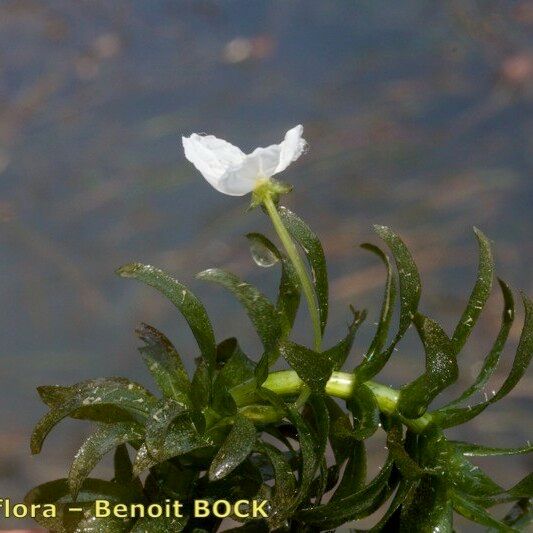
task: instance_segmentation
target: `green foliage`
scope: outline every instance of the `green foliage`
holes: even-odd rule
[[[435,397],[443,390],[457,380],[459,371],[455,356],[453,352],[453,344],[440,326],[435,322],[417,312],[413,320],[416,327],[426,353],[426,372],[414,381],[402,387],[398,404],[398,412],[408,418],[417,418],[423,415]]]
[[[328,283],[328,277],[325,257],[322,245],[320,241],[316,235],[302,219],[285,207],[279,207],[279,213],[281,218],[293,238],[300,245],[306,256],[310,269],[317,300],[322,332],[323,333],[327,323],[328,313],[328,296],[329,292]]]
[[[384,226],[374,228],[391,252],[393,261],[375,244],[362,245],[382,261],[386,270],[385,290],[375,334],[358,362],[351,362],[355,336],[367,313],[354,310],[344,338],[319,352],[290,339],[300,302],[300,282],[293,264],[271,240],[255,232],[247,235],[255,262],[262,267],[281,266],[280,281],[276,301],[272,303],[261,291],[234,275],[219,269],[204,270],[197,278],[218,284],[229,290],[243,306],[263,345],[262,353],[250,358],[233,337],[217,343],[205,306],[181,283],[161,270],[136,263],[118,269],[119,275],[136,279],[157,289],[175,305],[190,327],[200,349],[194,373],[189,377],[179,353],[165,335],[144,323],[138,329],[141,356],[159,390],[159,396],[124,378],[96,379],[69,386],[42,386],[37,391],[49,410],[38,423],[31,438],[31,453],[39,453],[49,432],[66,417],[91,421],[96,426],[74,458],[68,477],[44,484],[27,493],[26,503],[58,503],[58,517],[38,516],[39,524],[57,532],[112,532],[215,531],[223,525],[221,519],[193,517],[193,500],[268,500],[268,519],[233,516],[242,531],[326,531],[355,522],[381,511],[371,531],[398,532],[454,531],[454,512],[495,531],[523,531],[533,519],[531,474],[507,490],[495,482],[469,458],[530,453],[532,445],[508,449],[449,440],[443,430],[467,422],[511,392],[526,371],[533,352],[533,303],[523,295],[524,322],[511,371],[495,394],[476,404],[472,400],[485,386],[496,369],[515,318],[512,290],[498,279],[503,298],[501,327],[474,383],[453,401],[432,411],[433,401],[459,377],[458,358],[487,301],[491,290],[494,267],[489,242],[479,230],[475,230],[480,256],[477,278],[465,308],[452,334],[418,310],[422,283],[414,260],[400,236]],[[307,224],[287,208],[278,207],[281,220],[306,257],[323,333],[328,318],[328,281],[323,246]],[[371,380],[381,372],[411,325],[416,329],[425,358],[425,371],[397,391]],[[101,498],[118,503],[152,504],[178,499],[184,506],[182,517],[116,519],[94,517],[94,501]],[[379,472],[368,480],[366,441],[373,435],[383,435],[389,452]],[[110,482],[88,477],[105,455],[114,451],[114,475]],[[500,520],[488,509],[503,502],[510,507]],[[273,371],[271,367],[281,356],[290,367],[289,371]],[[70,503],[82,508],[84,513],[67,513]],[[394,321],[395,301],[399,300],[399,319]]]
[[[225,477],[246,460],[250,454],[254,446],[256,438],[256,432],[254,424],[249,420],[243,416],[237,415],[228,436],[222,444],[212,461],[209,470],[209,480],[216,481]]]
[[[278,355],[276,348],[277,344],[281,338],[282,332],[280,313],[275,307],[257,288],[241,280],[233,274],[219,269],[208,269],[196,275],[200,279],[217,283],[231,291],[245,308],[260,338],[265,350],[265,356],[269,359],[269,364],[273,364],[276,360]]]
[[[278,349],[281,354],[298,375],[308,386],[313,391],[319,393],[323,393],[327,382],[331,376],[333,370],[334,364],[333,360],[328,356],[327,352],[317,352],[292,342],[286,340],[278,343]]]

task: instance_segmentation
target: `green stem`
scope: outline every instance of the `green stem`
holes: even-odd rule
[[[262,405],[248,405],[256,400],[255,395],[255,382],[251,381],[235,387],[231,392],[242,414],[259,423],[272,423],[284,416],[273,407]],[[295,371],[288,370],[271,373],[262,386],[282,396],[295,396],[302,393],[307,388]],[[364,384],[371,389],[375,396],[380,411],[390,415],[395,414],[399,416],[397,412],[397,406],[400,392],[392,388],[372,381],[368,381]],[[333,372],[331,377],[327,383],[325,390],[326,394],[343,399],[347,399],[352,395],[355,385],[355,378],[352,373],[340,372]],[[432,417],[430,413],[426,413],[422,417],[415,419],[409,419],[401,417],[404,424],[417,433],[421,432],[430,424]]]
[[[267,193],[262,198],[263,204],[283,245],[288,256],[294,267],[300,281],[301,287],[307,302],[307,304],[313,327],[314,335],[314,348],[317,352],[321,350],[322,337],[319,313],[314,291],[312,284],[304,264],[295,244],[281,219],[271,195]]]

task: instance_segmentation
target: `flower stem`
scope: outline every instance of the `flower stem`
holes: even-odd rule
[[[284,224],[278,212],[271,195],[267,193],[262,198],[263,204],[283,245],[288,256],[294,267],[300,282],[302,290],[306,299],[309,312],[313,327],[314,335],[314,348],[316,352],[321,350],[322,337],[319,313],[314,291],[310,278],[294,242]]]
[[[278,212],[271,195],[267,192],[263,198],[263,204],[283,245],[288,256],[294,267],[300,282],[301,287],[307,302],[309,312],[313,327],[314,335],[314,348],[316,352],[321,352],[322,335],[319,312],[314,289],[302,259],[294,242],[284,224]],[[304,406],[311,393],[306,385],[302,386],[300,394],[295,403],[295,408],[299,409]]]

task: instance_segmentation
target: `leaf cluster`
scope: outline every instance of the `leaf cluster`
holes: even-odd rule
[[[495,371],[515,317],[513,294],[506,283],[498,279],[503,305],[500,329],[476,379],[457,399],[435,410],[429,410],[435,398],[456,381],[459,373],[457,360],[491,293],[494,266],[488,239],[475,229],[480,252],[477,281],[451,336],[435,320],[419,312],[421,285],[416,263],[401,238],[388,227],[376,226],[376,232],[389,249],[395,264],[378,245],[364,244],[386,267],[386,281],[380,316],[373,339],[355,368],[346,368],[358,328],[367,314],[353,309],[346,334],[337,344],[318,352],[289,340],[300,302],[300,285],[292,264],[270,239],[258,233],[247,234],[255,261],[262,266],[279,265],[281,272],[277,300],[272,302],[254,286],[219,268],[203,271],[197,276],[231,291],[244,308],[261,341],[262,353],[254,358],[245,354],[234,337],[217,342],[205,307],[190,290],[163,270],[136,263],[119,268],[118,274],[152,286],[170,300],[187,321],[200,351],[193,376],[188,376],[179,353],[164,333],[144,323],[137,329],[141,355],[159,391],[157,395],[138,384],[123,378],[96,379],[69,386],[43,386],[37,390],[49,410],[36,426],[31,439],[31,453],[39,453],[47,434],[66,417],[92,421],[96,427],[76,454],[67,478],[46,483],[27,493],[26,503],[57,503],[60,514],[55,518],[37,517],[40,524],[55,532],[110,532],[217,531],[223,520],[212,516],[202,519],[192,516],[192,502],[196,499],[237,501],[243,499],[268,500],[269,518],[249,520],[234,516],[243,531],[327,531],[360,520],[384,509],[371,531],[452,531],[454,511],[494,531],[524,530],[532,518],[531,503],[533,484],[531,474],[508,490],[500,486],[471,461],[470,457],[527,453],[533,448],[504,449],[448,440],[445,430],[471,420],[510,392],[525,373],[533,352],[533,303],[523,295],[525,314],[523,328],[509,376],[494,395],[475,401]],[[319,239],[299,216],[282,207],[279,215],[306,258],[314,287],[322,332],[326,326],[328,314],[328,280],[325,256]],[[421,375],[396,391],[374,382],[411,325],[416,329],[425,355],[425,368]],[[119,519],[94,517],[92,504],[97,498],[123,503],[155,503],[178,499],[186,505],[184,518]],[[388,455],[378,474],[368,479],[365,441],[379,431],[385,434]],[[114,478],[108,481],[88,477],[107,453],[114,453]],[[487,509],[501,503],[511,503],[511,511],[502,519],[495,518]],[[292,370],[272,373],[271,366],[282,356]],[[304,386],[310,392],[302,410],[296,401]],[[66,510],[74,502],[86,512],[75,517]],[[395,331],[391,331],[397,301],[400,309]]]

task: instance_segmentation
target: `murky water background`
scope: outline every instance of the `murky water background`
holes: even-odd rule
[[[218,338],[236,334],[250,353],[257,351],[257,341],[241,309],[222,290],[195,282],[194,273],[212,265],[231,269],[273,294],[276,272],[254,267],[243,233],[270,229],[261,212],[244,213],[247,200],[225,197],[213,191],[184,159],[178,136],[201,130],[222,136],[246,149],[279,141],[287,128],[303,122],[311,150],[282,177],[296,186],[287,203],[311,223],[322,237],[331,269],[332,309],[328,337],[331,342],[343,334],[349,302],[372,311],[352,361],[360,356],[378,310],[384,271],[357,243],[373,240],[372,223],[392,225],[412,247],[424,279],[423,310],[452,328],[459,316],[474,279],[477,249],[470,227],[475,224],[494,240],[499,276],[532,294],[531,167],[533,68],[532,48],[533,10],[528,2],[421,1],[393,2],[139,1],[91,2],[8,0],[0,4],[0,291],[2,304],[0,366],[0,497],[20,498],[30,486],[66,474],[69,460],[90,428],[82,423],[70,422],[51,436],[40,457],[29,457],[28,440],[31,428],[44,410],[34,391],[37,384],[66,383],[104,375],[122,375],[149,382],[136,351],[134,327],[141,319],[166,331],[189,362],[195,355],[195,344],[182,319],[158,294],[112,273],[121,264],[137,259],[170,270],[200,295],[213,315]],[[526,418],[531,407],[531,376],[506,400],[454,434],[483,443],[520,446],[528,436]],[[470,382],[496,331],[501,304],[495,295],[462,359],[462,387]],[[414,339],[404,344],[382,378],[396,386],[420,373],[424,356]],[[531,468],[526,457],[487,462],[497,480],[509,486]],[[307,340],[306,317],[302,316],[296,338]],[[494,380],[501,383],[512,352]]]

